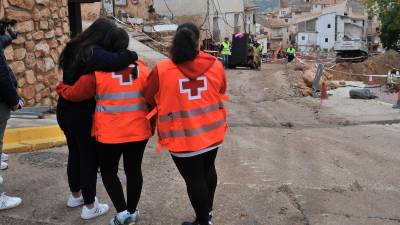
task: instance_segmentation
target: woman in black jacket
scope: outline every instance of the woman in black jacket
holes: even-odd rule
[[[67,170],[69,186],[72,193],[66,206],[73,207],[84,205],[81,215],[81,219],[91,219],[104,214],[108,211],[108,205],[98,203],[96,197],[96,189],[98,162],[95,139],[91,137],[92,118],[95,108],[95,100],[93,99],[78,103],[73,103],[65,100],[60,95],[57,108],[57,116],[58,122],[66,137],[69,151],[68,165]],[[63,82],[69,85],[73,85],[82,75],[93,72],[97,70],[108,71],[117,71],[127,67],[138,58],[136,53],[126,50],[115,53],[109,52],[102,48],[104,39],[109,30],[116,26],[113,21],[109,19],[102,18],[97,20],[88,28],[69,42],[62,53],[60,59],[60,67],[63,71]]]

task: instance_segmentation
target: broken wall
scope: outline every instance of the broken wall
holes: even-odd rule
[[[126,12],[130,17],[141,18],[147,19],[150,15],[149,10],[153,5],[153,0],[140,0],[136,1],[128,0],[125,2],[127,2],[126,6],[115,6],[115,10],[117,17],[118,15],[119,17],[122,12]]]

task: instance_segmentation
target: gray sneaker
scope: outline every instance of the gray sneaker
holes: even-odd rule
[[[394,107],[391,108],[396,109],[400,109],[400,103],[398,103],[392,106]]]
[[[129,218],[129,222],[128,225],[134,225],[139,221],[140,215],[139,210],[136,210],[133,214],[129,214],[131,215],[127,218]]]
[[[136,223],[139,219],[139,211],[137,211],[133,214],[131,214],[122,222],[118,220],[117,216],[116,216],[113,218],[111,220],[109,224],[110,225],[136,225]]]

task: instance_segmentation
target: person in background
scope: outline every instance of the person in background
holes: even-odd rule
[[[169,151],[175,164],[186,183],[189,198],[196,214],[196,219],[192,222],[184,222],[183,225],[207,225],[212,224],[212,215],[214,196],[217,185],[217,175],[215,164],[218,148],[222,145],[227,128],[226,115],[226,110],[222,102],[225,98],[224,94],[226,90],[227,83],[223,66],[216,58],[199,50],[199,40],[200,32],[197,26],[191,23],[187,23],[179,26],[175,35],[170,52],[170,59],[162,61],[155,66],[150,74],[144,91],[144,95],[148,104],[156,107],[150,115],[157,111],[157,121],[159,152],[163,146]]]
[[[288,62],[292,62],[295,57],[295,50],[292,45],[288,48],[286,49],[288,50],[286,50]]]
[[[66,205],[71,208],[83,205],[81,216],[82,219],[93,219],[106,213],[109,209],[108,204],[100,204],[96,197],[96,189],[98,165],[98,154],[96,148],[96,141],[91,135],[93,115],[95,110],[96,102],[94,98],[77,103],[69,101],[60,96],[57,108],[57,120],[66,137],[69,151],[67,170],[68,180],[71,194]],[[103,46],[104,40],[109,31],[117,26],[111,19],[101,18],[94,22],[91,26],[71,40],[66,46],[60,57],[60,67],[63,71],[63,84],[72,85],[78,81],[81,76],[98,70],[107,71],[117,71],[126,68],[133,62],[137,60],[137,53],[126,50],[114,53],[105,50]]]
[[[394,109],[400,109],[400,82],[399,71],[392,71],[395,75],[396,73],[397,78],[396,76],[396,83],[395,90],[397,93],[398,94],[397,101],[393,106]]]
[[[17,86],[17,82],[13,72],[12,71],[7,62],[4,53],[4,49],[9,45],[10,45],[13,39],[17,38],[17,34],[10,25],[7,27],[2,27],[0,30],[0,154],[1,158],[0,163],[1,170],[4,170],[8,168],[8,164],[4,161],[8,161],[8,156],[2,152],[4,135],[7,124],[7,122],[10,117],[10,111],[15,111],[22,108],[24,105],[24,103],[18,95],[16,90]],[[3,177],[0,175],[0,210],[8,209],[16,207],[22,203],[22,199],[18,197],[11,197],[4,194],[3,187]]]
[[[141,194],[143,182],[141,167],[144,151],[149,138],[152,136],[152,130],[149,122],[146,118],[148,112],[146,103],[142,93],[144,87],[144,83],[149,75],[149,69],[145,64],[138,60],[124,70],[112,72],[103,72],[99,71],[83,76],[72,86],[61,84],[57,87],[58,93],[66,99],[75,102],[83,101],[92,98],[96,96],[97,101],[96,108],[93,119],[93,127],[92,134],[98,142],[99,161],[103,183],[116,209],[117,213],[115,217],[110,221],[109,225],[126,225],[137,222],[139,218],[139,211],[137,207]],[[129,37],[126,31],[120,28],[112,28],[105,39],[104,46],[108,50],[114,52],[122,51],[128,47],[129,43]],[[127,180],[127,201],[125,201],[123,189],[118,175],[119,161],[123,154],[124,169]]]
[[[261,67],[262,56],[263,46],[255,40],[254,40],[252,45],[254,57],[254,63],[256,67],[260,69]]]
[[[223,61],[225,68],[228,68],[229,64],[229,58],[231,55],[231,49],[232,47],[228,37],[225,37],[223,42],[222,43],[220,47],[220,52],[223,59]]]

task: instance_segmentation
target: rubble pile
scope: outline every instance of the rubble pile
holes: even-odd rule
[[[305,64],[298,62],[288,64],[288,70],[290,83],[292,83],[292,87],[297,91],[298,95],[303,96],[312,96],[312,86],[316,75],[317,67],[315,63],[309,63]],[[332,89],[339,87],[333,80],[333,75],[325,71],[321,77],[320,82],[320,86],[324,82],[328,84],[329,88]]]
[[[387,51],[387,52],[374,56],[363,62],[357,63],[345,62],[331,65],[333,64],[321,62],[325,64],[325,69],[321,78],[320,85],[323,82],[327,82],[329,87],[332,89],[336,88],[340,85],[344,85],[346,81],[361,81],[368,82],[369,76],[360,76],[361,74],[368,75],[383,75],[387,74],[389,70],[400,70],[400,53],[392,50]],[[312,96],[312,86],[316,73],[317,64],[313,61],[304,60],[301,62],[297,61],[293,63],[288,64],[289,79],[292,84],[293,88],[297,90],[300,96]],[[386,78],[378,78],[374,77],[373,79],[375,84],[386,84]],[[333,81],[341,81],[339,83]]]
[[[393,50],[386,51],[387,52],[371,57],[365,61],[360,63],[353,63],[347,62],[336,64],[329,73],[332,75],[334,80],[341,80],[362,81],[367,82],[369,77],[363,76],[358,76],[358,74],[373,75],[383,75],[387,74],[389,70],[400,70],[400,53]],[[386,78],[374,78],[374,83],[386,83]]]

